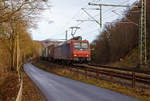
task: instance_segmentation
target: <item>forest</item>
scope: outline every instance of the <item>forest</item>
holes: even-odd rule
[[[139,36],[140,12],[140,4],[141,3],[137,2],[132,5],[137,5],[138,7],[131,8],[124,12],[124,17],[123,15],[122,19],[117,20],[110,24],[105,25],[105,27],[102,32],[97,38],[97,39],[93,41],[91,45],[95,48],[95,54],[96,54],[93,58],[94,62],[98,63],[99,64],[109,64],[114,63],[118,61],[127,62],[126,66],[127,65],[136,66],[138,63],[138,44]],[[148,59],[149,61],[150,53],[150,45],[149,47],[150,39],[149,41],[150,33],[150,1],[147,0],[147,51]]]

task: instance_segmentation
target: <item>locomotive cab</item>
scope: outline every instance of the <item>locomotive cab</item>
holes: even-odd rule
[[[71,43],[72,52],[71,50],[72,55],[71,53],[71,59],[72,57],[73,61],[78,62],[83,62],[81,63],[89,62],[91,60],[90,51],[90,46],[88,41],[86,40],[72,40]]]

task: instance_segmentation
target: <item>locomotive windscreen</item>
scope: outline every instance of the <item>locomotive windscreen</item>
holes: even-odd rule
[[[75,50],[79,50],[81,48],[80,43],[81,42],[74,42],[74,48]]]
[[[81,48],[84,50],[88,50],[88,43],[86,42],[81,42]]]
[[[88,50],[89,47],[87,42],[74,42],[74,50]]]

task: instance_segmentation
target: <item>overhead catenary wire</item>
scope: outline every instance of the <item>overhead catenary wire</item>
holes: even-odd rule
[[[90,19],[86,16],[85,15],[85,14],[80,11],[82,10],[78,10],[76,14],[60,29],[62,30],[66,29],[69,25],[75,25],[80,26],[83,30],[83,28],[86,29],[88,28],[91,23],[87,22],[85,25],[83,22],[75,22],[75,20],[80,19],[78,20],[83,19],[88,19],[86,20]],[[108,9],[104,9],[103,14],[105,15],[101,18],[104,20],[108,20],[107,21],[112,18],[114,17],[110,16],[110,13],[112,14],[114,14],[110,12],[112,12],[112,10],[117,10],[117,8],[113,7],[109,7]],[[113,0],[114,3],[121,4],[126,4],[130,2],[132,0],[127,0],[122,2],[114,1]],[[98,13],[96,15],[96,11],[91,13],[94,14],[94,18],[95,16],[97,20],[99,16]],[[60,34],[54,34],[57,35],[62,35],[62,34],[59,33],[62,31],[58,30],[60,31],[56,32]],[[103,2],[103,0],[98,0],[95,2]],[[86,5],[83,7],[88,7],[88,8],[90,7]],[[63,31],[63,35],[66,33],[65,32],[65,31]],[[88,2],[84,0],[83,0],[81,1]],[[94,23],[91,24],[94,26]],[[84,30],[87,31],[89,30]]]

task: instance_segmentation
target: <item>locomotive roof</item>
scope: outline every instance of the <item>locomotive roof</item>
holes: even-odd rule
[[[60,46],[66,43],[68,43],[68,45],[71,41],[78,42],[83,42],[87,41],[88,43],[88,40],[71,40],[73,39],[69,40],[56,44],[56,47]]]

